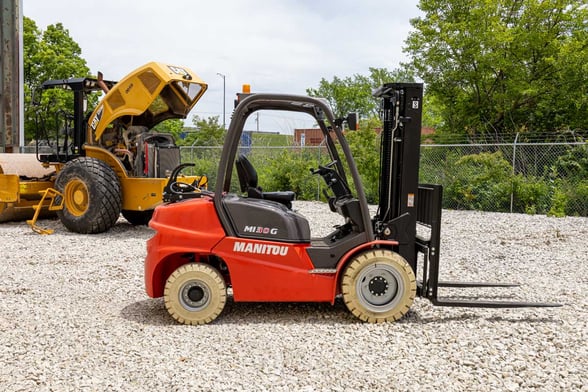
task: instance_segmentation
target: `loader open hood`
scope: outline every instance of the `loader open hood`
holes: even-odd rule
[[[125,126],[144,126],[150,129],[162,121],[176,118],[181,119],[186,118],[188,114],[207,89],[207,84],[203,81],[192,71],[185,67],[176,66],[155,62],[151,62],[133,71],[112,87],[98,105],[90,117],[88,123],[88,136],[86,140],[91,143],[99,140],[107,126],[117,120],[121,121]]]

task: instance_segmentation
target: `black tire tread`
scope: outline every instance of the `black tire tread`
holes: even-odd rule
[[[94,234],[107,231],[115,224],[119,217],[122,207],[122,195],[120,182],[115,172],[109,165],[95,158],[85,157],[79,157],[67,163],[58,175],[55,185],[58,191],[63,192],[68,181],[76,177],[83,181],[86,185],[90,194],[88,211],[81,216],[75,216],[68,212],[66,207],[57,213],[62,223],[71,231],[83,234]]]

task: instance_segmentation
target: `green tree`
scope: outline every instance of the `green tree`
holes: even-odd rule
[[[89,69],[85,61],[81,56],[81,49],[61,23],[49,26],[42,32],[31,18],[23,17],[23,49],[25,108],[25,136],[28,141],[33,138],[38,127],[43,128],[51,133],[60,130],[63,125],[63,111],[71,114],[73,106],[73,96],[70,92],[53,89],[42,93],[38,90],[43,82],[50,79],[66,79],[72,77],[83,77],[89,75]],[[97,101],[97,97],[90,97],[89,108]]]
[[[412,58],[410,64],[427,86],[427,94],[431,96],[439,119],[438,130],[442,133],[465,133],[473,138],[500,141],[522,131],[536,135],[557,130],[588,128],[588,57],[587,0],[421,0],[419,7],[425,14],[410,21],[415,30],[407,38],[405,50]]]
[[[351,77],[340,78],[335,76],[331,82],[323,78],[320,80],[318,88],[311,88],[305,89],[308,95],[327,99],[337,117],[345,117],[348,113],[357,111],[364,117],[374,117],[378,115],[379,101],[372,96],[373,89],[378,87],[387,82],[413,82],[414,78],[413,73],[407,68],[390,71],[384,68],[376,68],[370,67],[368,76],[356,74]]]
[[[224,141],[225,130],[219,122],[219,116],[214,116],[206,118],[202,118],[195,115],[192,121],[194,126],[193,128],[184,129],[185,136],[181,142],[182,145],[205,146],[215,146],[222,145]]]
[[[371,119],[361,121],[359,130],[347,133],[346,138],[350,146],[357,167],[362,180],[362,184],[369,202],[373,203],[378,201],[379,172],[380,158],[379,154],[380,148],[380,139],[375,129],[381,126],[379,119],[373,116]]]
[[[183,120],[179,119],[169,119],[163,121],[155,126],[153,129],[158,132],[165,133],[169,133],[173,135],[175,139],[177,144],[181,144],[181,140],[183,135],[184,128],[184,124]]]

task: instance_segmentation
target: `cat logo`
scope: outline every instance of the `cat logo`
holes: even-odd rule
[[[90,125],[93,131],[94,130],[95,131],[97,127],[97,126],[101,119],[104,111],[104,105],[100,105],[100,106],[96,114],[92,120]]]
[[[179,75],[185,76],[189,75],[187,71],[184,69],[180,67],[168,65],[168,68],[173,72]]]

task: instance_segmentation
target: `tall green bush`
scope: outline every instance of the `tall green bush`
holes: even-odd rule
[[[547,215],[562,217],[563,216],[588,216],[588,179],[574,181],[566,178],[564,179],[560,179],[555,182],[554,191],[552,199],[552,205]]]
[[[298,200],[315,200],[317,197],[317,189],[322,186],[317,176],[312,175],[309,169],[317,167],[317,158],[315,154],[309,150],[302,149],[298,150],[285,149],[280,151],[278,155],[272,159],[267,161],[262,165],[256,165],[259,179],[259,184],[267,191],[279,191],[290,190],[295,192]]]
[[[560,156],[551,168],[550,175],[554,189],[552,204],[549,214],[556,216],[573,215],[588,216],[588,145],[584,144],[575,146],[569,148],[566,153]]]
[[[520,174],[513,178],[513,212],[523,212],[529,214],[544,214],[548,212],[551,200],[550,201],[551,192],[550,188],[544,179],[531,176],[526,177]]]
[[[490,211],[510,211],[510,196],[512,188],[512,169],[510,165],[504,158],[501,152],[494,153],[483,153],[464,156],[456,161],[453,172],[450,176],[449,183],[445,191],[445,197],[459,208]]]

